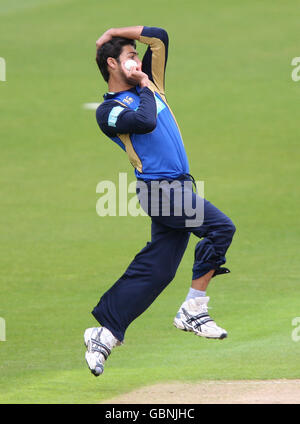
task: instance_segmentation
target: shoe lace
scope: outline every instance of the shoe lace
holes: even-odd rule
[[[199,313],[206,313],[208,312],[208,308],[207,304],[202,304],[201,306],[200,304]]]
[[[95,338],[91,338],[90,341],[91,344],[90,345],[91,351],[94,352],[101,353],[104,357],[106,361],[107,357],[111,354],[111,349],[105,344],[100,342],[101,330],[99,335],[98,333],[97,335],[97,339]]]
[[[196,329],[200,327],[202,325],[213,320],[208,313],[208,308],[206,304],[201,304],[203,305],[200,305],[198,314],[190,316],[189,320],[188,320]]]

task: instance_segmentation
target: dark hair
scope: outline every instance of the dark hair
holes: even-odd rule
[[[96,61],[102,75],[105,81],[108,82],[109,78],[107,59],[110,57],[114,58],[118,60],[123,48],[123,46],[127,45],[131,45],[136,49],[136,44],[135,40],[125,38],[121,37],[114,37],[110,40],[97,49],[96,56]]]

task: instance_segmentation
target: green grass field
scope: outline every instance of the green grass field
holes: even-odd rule
[[[168,2],[155,0],[145,6],[136,0],[108,2],[71,0],[0,0],[0,57],[6,58],[7,82],[0,82],[1,143],[0,166],[1,173],[0,316],[6,320],[6,341],[0,342],[0,403],[96,403],[144,385],[169,381],[300,378],[299,359],[300,343],[292,340],[292,318],[300,316],[299,259],[299,111],[300,84],[291,80],[291,60],[299,55],[299,4],[295,1],[201,1],[193,0]],[[166,83],[168,100],[181,127],[192,173],[197,180],[205,180],[205,197],[230,216],[236,225],[237,233],[227,256],[231,274],[215,278],[209,287],[211,314],[229,333],[229,338],[221,342],[203,339],[177,330],[172,325],[173,317],[186,295],[189,286],[196,238],[192,237],[175,279],[148,310],[128,328],[125,345],[113,351],[101,378],[94,379],[84,361],[83,329],[98,324],[90,313],[104,291],[111,286],[150,237],[150,220],[146,217],[99,217],[96,213],[96,184],[102,180],[118,181],[118,172],[128,172],[129,180],[134,180],[133,170],[123,152],[99,132],[93,111],[84,110],[82,105],[87,102],[101,102],[106,87],[95,65],[95,41],[107,28],[130,25],[160,26],[168,29],[170,46]]]

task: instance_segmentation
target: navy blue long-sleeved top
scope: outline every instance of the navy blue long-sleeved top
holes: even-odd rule
[[[127,152],[130,162],[134,165],[136,177],[146,180],[166,178],[174,179],[180,175],[189,172],[189,166],[180,131],[174,116],[166,101],[165,92],[165,71],[168,53],[168,36],[165,30],[153,27],[144,27],[139,40],[149,45],[142,62],[142,71],[148,75],[150,82],[150,88],[137,86],[129,90],[115,93],[108,93],[104,95],[104,101],[97,109],[96,116],[99,126],[105,134]]]

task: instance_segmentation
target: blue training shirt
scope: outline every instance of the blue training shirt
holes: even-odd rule
[[[166,100],[164,83],[165,77],[165,71],[168,53],[168,36],[165,30],[158,28],[145,26],[138,41],[149,45],[142,61],[142,71],[148,75],[150,82],[150,88],[137,86],[129,90],[115,93],[108,93],[104,95],[104,102],[97,108],[96,115],[98,125],[105,134],[127,152],[130,162],[134,166],[136,177],[144,180],[169,179],[174,179],[183,174],[189,173],[189,166],[180,131],[175,118]]]

